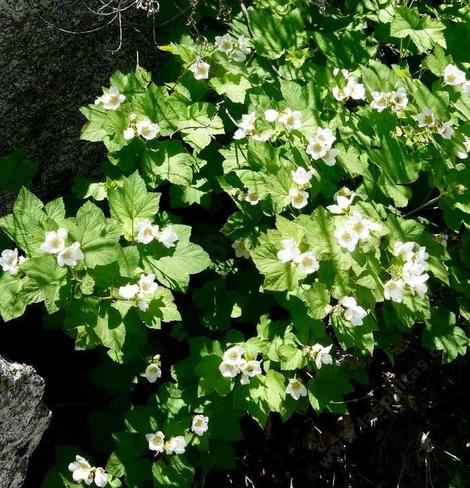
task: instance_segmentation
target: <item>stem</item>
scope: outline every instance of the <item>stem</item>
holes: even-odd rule
[[[413,210],[412,210],[404,215],[406,217],[415,213],[428,206],[433,204],[438,201],[444,196],[448,193],[446,192],[441,192],[439,195],[424,203],[419,206]]]

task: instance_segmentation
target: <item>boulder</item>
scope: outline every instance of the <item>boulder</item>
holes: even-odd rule
[[[48,427],[51,417],[51,413],[43,403],[43,399],[45,384],[43,378],[38,375],[32,367],[25,365],[8,361],[0,355],[0,488],[20,488],[23,484],[27,471],[29,459],[32,453],[38,445],[44,432]]]
[[[0,77],[0,156],[4,156],[20,147],[26,148],[28,158],[41,164],[32,190],[42,199],[49,200],[67,191],[75,175],[99,176],[99,166],[105,155],[104,147],[100,144],[87,143],[78,139],[84,119],[78,110],[81,106],[91,102],[102,93],[101,87],[109,85],[109,78],[114,70],[133,70],[138,60],[146,69],[155,70],[159,57],[153,34],[152,17],[147,17],[147,12],[134,6],[122,14],[122,37],[117,19],[110,23],[111,17],[98,15],[90,10],[96,10],[105,3],[98,0],[4,0],[0,1],[0,58],[2,62]],[[0,195],[0,216],[10,211],[14,195]]]

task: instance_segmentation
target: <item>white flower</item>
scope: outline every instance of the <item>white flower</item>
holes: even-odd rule
[[[316,133],[316,136],[320,142],[324,144],[327,149],[331,148],[333,143],[335,142],[336,138],[331,129],[327,128],[323,129],[324,128],[319,128]]]
[[[189,67],[189,70],[192,71],[196,80],[207,79],[209,78],[209,73],[210,65],[203,60],[202,58],[198,57],[194,63]]]
[[[119,108],[121,104],[125,101],[126,97],[120,93],[117,87],[111,86],[108,92],[104,94],[95,101],[95,104],[99,104],[103,106],[104,109],[109,110],[115,110]]]
[[[151,383],[155,383],[157,379],[161,377],[162,376],[162,372],[159,364],[153,362],[147,366],[144,374],[145,378]]]
[[[160,129],[159,125],[155,123],[148,119],[144,119],[137,122],[136,126],[137,132],[140,136],[147,140],[151,140],[158,136]]]
[[[147,219],[140,219],[135,225],[135,229],[137,233],[135,240],[140,243],[145,244],[149,244],[153,239],[158,237],[158,233],[159,229],[158,226],[154,225]]]
[[[445,84],[449,85],[454,86],[462,84],[466,81],[466,77],[464,72],[452,64],[449,64],[445,67],[443,76]]]
[[[234,40],[228,33],[222,36],[216,36],[215,38],[215,42],[218,50],[225,53],[230,53],[234,48]]]
[[[251,133],[251,138],[255,141],[261,142],[265,142],[270,138],[273,133],[272,131],[260,131],[256,130]]]
[[[244,360],[243,357],[244,350],[241,346],[235,345],[225,351],[223,357],[223,362],[230,364],[237,367],[241,365]]]
[[[365,97],[365,88],[363,84],[357,82],[355,78],[353,77],[352,77],[348,80],[347,87],[349,87],[350,97],[355,100],[363,100]]]
[[[154,451],[160,453],[164,452],[165,446],[165,440],[164,442],[165,437],[163,433],[164,432],[158,431],[156,433],[152,433],[146,434],[146,438],[148,442],[148,446],[149,450]]]
[[[340,69],[336,67],[333,69],[333,73],[335,77],[336,76],[341,72],[342,76],[346,79],[348,79],[350,76],[349,70],[342,68],[344,69]]]
[[[302,187],[307,186],[312,178],[313,172],[312,170],[305,170],[305,168],[301,167],[297,167],[295,171],[291,171],[292,179],[294,183]]]
[[[88,481],[92,472],[92,468],[88,461],[84,458],[76,454],[75,461],[69,464],[68,468],[71,473],[72,471],[72,476],[73,480],[77,482]]]
[[[372,95],[373,99],[371,103],[370,104],[371,107],[379,112],[382,112],[388,106],[389,102],[389,94],[384,92],[373,92]]]
[[[122,298],[127,299],[132,299],[136,297],[139,292],[139,285],[135,284],[128,284],[119,288],[119,294]]]
[[[348,296],[341,298],[339,304],[345,308],[344,315],[345,319],[355,326],[359,326],[363,324],[363,319],[367,316],[367,312],[361,306],[357,305],[355,298]]]
[[[322,158],[325,163],[329,166],[334,166],[336,163],[336,158],[340,153],[340,151],[335,148],[330,148],[326,153],[324,157]]]
[[[298,257],[296,261],[299,265],[301,271],[305,274],[311,274],[319,270],[319,263],[316,256],[313,252],[305,252]]]
[[[348,251],[353,252],[358,244],[359,238],[358,234],[352,230],[351,226],[347,224],[336,228],[334,234],[337,241],[340,246],[346,248]]]
[[[392,280],[387,281],[384,285],[384,298],[387,300],[391,300],[395,302],[400,303],[403,301],[404,283],[401,279],[396,280]]]
[[[286,263],[292,261],[296,261],[299,257],[301,253],[295,240],[296,239],[283,239],[281,241],[282,249],[277,253],[277,257],[281,262]]]
[[[392,249],[392,254],[396,257],[400,257],[405,260],[411,260],[414,254],[413,250],[414,250],[415,243],[410,241],[406,242],[396,241]]]
[[[238,49],[243,53],[246,55],[250,54],[251,50],[250,43],[250,41],[246,36],[242,35],[238,37],[237,41]]]
[[[40,249],[41,251],[53,254],[57,254],[64,249],[66,240],[68,235],[68,231],[64,228],[60,228],[56,231],[46,232],[45,237],[45,241],[41,244]]]
[[[466,159],[468,156],[469,151],[470,153],[470,137],[466,136],[464,136],[464,145],[465,149],[464,151],[460,151],[457,153],[457,157],[460,159]]]
[[[315,160],[325,157],[329,149],[317,136],[312,136],[314,137],[309,138],[308,143],[306,150],[307,154],[308,154]]]
[[[159,242],[163,244],[166,248],[170,248],[175,246],[177,244],[175,244],[178,240],[178,236],[177,234],[172,227],[173,226],[168,226],[159,232],[159,233],[157,238]]]
[[[78,262],[84,258],[84,255],[80,248],[80,242],[75,242],[71,245],[63,249],[58,253],[57,257],[57,261],[58,265],[62,267],[65,265],[72,267],[76,266]]]
[[[370,227],[370,221],[363,217],[361,213],[355,210],[351,215],[350,219],[349,219],[348,223],[353,232],[357,234],[360,239],[366,239],[369,237]]]
[[[427,285],[425,284],[429,277],[428,273],[424,273],[424,265],[410,261],[404,264],[403,269],[403,279],[410,289],[413,294],[417,294],[419,297],[423,297],[427,291]]]
[[[208,430],[208,425],[209,419],[207,416],[201,415],[195,415],[192,420],[191,430],[196,434],[196,435],[201,436]]]
[[[18,249],[16,248],[12,250],[8,249],[3,250],[1,254],[0,261],[0,265],[3,271],[11,275],[11,276],[15,276],[19,272],[20,266],[25,260],[26,258],[22,256],[18,256]]]
[[[158,289],[158,285],[155,281],[155,274],[147,274],[149,275],[141,274],[138,285],[139,287],[139,293],[144,296],[153,296]]]
[[[308,193],[305,191],[300,190],[296,188],[293,188],[289,190],[289,195],[291,198],[291,204],[294,208],[299,209],[301,209],[305,207],[308,203]]]
[[[187,447],[187,443],[183,436],[176,436],[171,438],[170,439],[170,440],[165,443],[165,450],[166,454],[170,455],[173,454],[184,454],[186,447]]]
[[[108,475],[103,468],[99,467],[95,468],[94,481],[96,485],[97,486],[101,488],[106,486],[108,482]]]
[[[240,368],[242,375],[240,382],[244,385],[250,383],[250,378],[262,374],[261,366],[261,362],[256,360],[249,360],[241,363]]]
[[[300,380],[296,378],[291,378],[285,391],[287,395],[288,394],[295,400],[299,400],[300,397],[304,397],[307,396],[307,390],[306,388]]]
[[[332,92],[333,97],[338,101],[342,101],[347,100],[350,96],[351,94],[350,87],[346,86],[342,88],[337,86],[333,87]]]
[[[264,116],[266,121],[271,123],[276,121],[277,120],[279,116],[279,112],[277,110],[273,109],[268,109],[264,112]]]
[[[249,204],[253,206],[258,204],[259,202],[259,197],[256,191],[249,189],[245,197],[245,201],[249,203]]]
[[[340,195],[339,194],[336,198],[337,204],[330,205],[326,207],[331,213],[336,214],[343,214],[348,212],[352,203],[354,196],[354,194],[352,197],[348,198],[344,196]]]
[[[470,80],[467,80],[463,83],[462,88],[462,93],[465,95],[469,95],[470,93]]]
[[[435,120],[434,115],[431,110],[427,107],[423,107],[422,111],[417,116],[418,126],[421,127],[433,127],[435,124]]]
[[[126,128],[123,132],[123,136],[125,140],[130,140],[134,138],[135,136],[135,130],[133,126]]]
[[[254,129],[254,124],[256,120],[256,113],[257,112],[253,111],[245,115],[243,113],[242,118],[238,125],[242,129],[246,131],[250,131]]]
[[[300,128],[302,125],[301,118],[303,114],[299,111],[294,111],[290,108],[286,108],[280,115],[278,119],[280,123],[284,125],[284,126],[288,131]]]
[[[230,378],[234,378],[239,372],[239,367],[229,363],[222,361],[219,366],[219,370],[223,377]]]
[[[454,130],[451,125],[450,121],[446,121],[448,122],[441,123],[437,128],[437,132],[445,139],[451,139],[455,131]]]
[[[398,90],[390,93],[389,101],[391,110],[395,112],[407,107],[408,103],[408,99],[406,91],[402,86]]]
[[[242,257],[246,259],[250,259],[250,254],[246,247],[244,239],[239,239],[235,241],[234,241],[232,245],[232,249],[233,248],[235,252],[235,256],[238,258]]]
[[[314,358],[317,369],[321,368],[323,364],[332,364],[333,360],[330,354],[331,348],[332,350],[332,345],[326,347],[320,344],[315,344],[310,348],[312,357]]]

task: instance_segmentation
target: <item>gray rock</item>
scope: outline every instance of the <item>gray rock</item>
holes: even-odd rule
[[[0,355],[0,488],[20,488],[26,476],[29,458],[39,443],[43,434],[50,422],[51,413],[43,403],[43,398],[45,383],[32,367],[16,363],[10,363]]]
[[[119,25],[117,20],[106,26],[111,17],[98,16],[86,8],[96,9],[105,2],[92,0],[0,0],[0,56],[2,68],[0,74],[0,155],[5,155],[20,147],[26,147],[29,159],[40,163],[40,170],[33,189],[40,197],[47,200],[67,191],[74,176],[80,175],[99,176],[99,166],[105,155],[104,146],[80,141],[78,137],[85,118],[78,112],[81,106],[92,102],[101,92],[101,86],[109,86],[109,77],[116,69],[133,70],[138,56],[140,64],[147,69],[154,71],[161,57],[155,45],[151,18],[145,12],[134,7],[127,9],[122,18],[122,48],[115,52],[120,43]],[[12,198],[0,195],[0,215],[10,211]],[[98,29],[90,34],[70,34],[62,30],[79,32]]]

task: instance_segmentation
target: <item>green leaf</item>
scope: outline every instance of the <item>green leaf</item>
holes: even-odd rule
[[[27,259],[22,265],[21,268],[25,275],[20,292],[20,300],[24,300],[27,303],[38,303],[44,301],[46,308],[49,313],[53,313],[58,310],[61,303],[68,295],[67,284],[67,268],[58,266],[55,256],[49,255]]]
[[[428,15],[421,15],[417,8],[398,7],[395,11],[395,16],[392,21],[390,27],[390,36],[398,38],[404,38],[409,37],[420,53],[430,50],[433,46],[438,45],[444,49],[447,47],[443,32],[445,29],[445,25],[437,19],[433,19]]]
[[[191,185],[193,174],[193,167],[196,163],[195,158],[188,153],[180,141],[176,140],[169,140],[167,141],[159,142],[157,146],[153,149],[148,147],[144,155],[142,165],[146,176],[155,187],[165,180],[175,184],[184,186]]]
[[[158,211],[159,207],[160,194],[148,192],[144,181],[136,170],[132,175],[125,179],[122,187],[112,188],[108,190],[108,199],[112,218],[120,222],[129,231],[132,236],[134,235],[134,225],[138,220],[145,219],[153,220],[155,215]]]
[[[8,321],[21,316],[25,312],[26,304],[20,295],[19,296],[22,286],[22,281],[16,277],[13,277],[6,273],[2,273],[0,276],[0,314],[4,321]]]
[[[307,304],[309,313],[310,316],[315,319],[323,319],[327,315],[330,303],[330,295],[327,288],[323,283],[318,282],[313,284],[309,289],[301,293],[299,297]]]
[[[190,227],[182,225],[172,225],[173,228],[179,237],[175,247],[168,249],[161,246],[157,248],[152,246],[146,246],[142,260],[145,271],[149,273],[154,273],[158,282],[171,289],[178,291],[185,291],[189,283],[190,275],[199,273],[207,268],[211,263],[209,256],[201,247],[189,241],[191,231]]]
[[[435,349],[443,352],[443,362],[447,363],[453,361],[460,355],[466,355],[469,340],[463,329],[456,325],[456,318],[454,313],[444,308],[432,308],[430,319],[425,321],[426,326],[422,334],[422,345],[430,349]]]
[[[343,395],[351,392],[353,388],[348,378],[343,370],[336,368],[323,366],[318,372],[315,378],[309,381],[307,386],[308,392],[308,397],[313,409],[319,412],[327,411],[344,414],[347,413],[347,404],[344,402]]]
[[[40,246],[44,239],[46,231],[54,230],[56,226],[52,220],[48,218],[44,210],[44,206],[38,198],[26,189],[22,188],[14,205],[13,212],[5,217],[0,218],[0,227],[19,247],[25,251],[28,256],[34,256],[41,255]]]
[[[153,464],[152,468],[152,472],[154,483],[154,488],[166,487],[177,488],[189,488],[192,486],[192,482],[194,475],[194,469],[184,455],[174,455],[169,458],[168,463],[162,460]]]
[[[118,224],[112,220],[106,219],[101,209],[88,200],[78,211],[75,218],[68,221],[71,238],[79,242],[84,256],[84,260],[88,268],[110,264],[116,259],[116,251],[121,234],[121,230]]]

